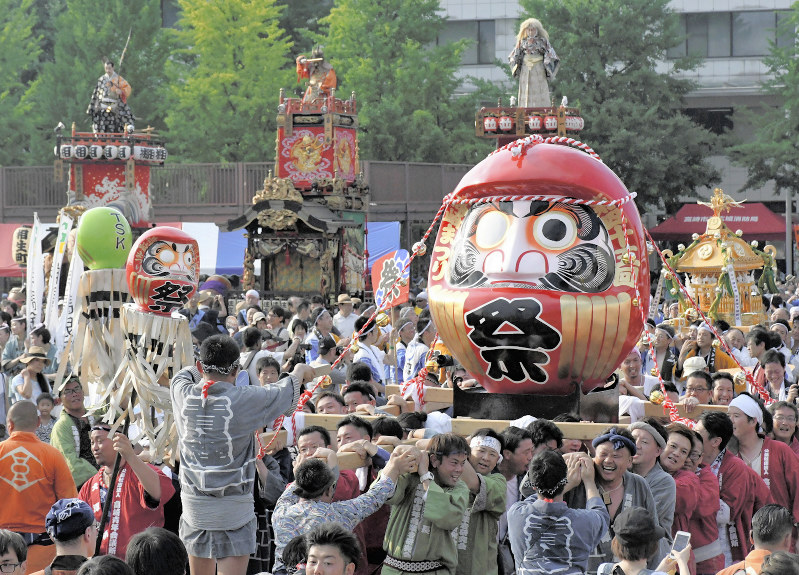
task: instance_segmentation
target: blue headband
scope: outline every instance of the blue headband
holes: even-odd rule
[[[626,437],[617,433],[617,428],[613,427],[605,434],[597,437],[592,441],[592,445],[595,449],[599,445],[605,442],[611,442],[615,450],[616,450],[626,447],[634,456],[637,452],[635,443]]]

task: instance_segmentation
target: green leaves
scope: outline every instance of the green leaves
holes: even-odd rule
[[[166,119],[171,150],[184,161],[209,162],[263,161],[274,157],[274,135],[276,110],[280,88],[290,85],[293,79],[290,54],[291,42],[280,25],[281,7],[273,0],[181,0],[182,16],[176,39],[184,48],[179,57],[170,62],[168,69],[173,79],[169,95],[170,104]]]
[[[129,103],[137,119],[137,128],[163,125],[164,106],[160,96],[169,80],[164,69],[165,62],[171,50],[171,45],[161,25],[160,0],[105,0],[100,10],[97,3],[86,0],[64,0],[65,8],[58,12],[51,24],[41,24],[45,28],[51,26],[55,31],[52,52],[45,61],[37,78],[27,89],[23,102],[34,126],[24,134],[28,141],[30,153],[14,159],[16,163],[40,165],[51,160],[53,144],[53,127],[61,120],[68,128],[73,121],[79,131],[90,131],[90,118],[85,112],[98,77],[104,73],[102,58],[106,56],[115,62],[117,70],[131,85],[133,90]],[[123,63],[119,62],[129,31],[131,38]]]
[[[30,119],[22,101],[26,85],[25,77],[36,73],[39,66],[38,60],[40,53],[39,38],[34,35],[33,29],[36,23],[32,0],[0,0],[0,119],[0,143],[0,165],[7,165],[26,152],[27,142],[24,135],[30,130]]]
[[[478,162],[492,147],[491,143],[475,141],[473,120],[477,102],[485,93],[463,97],[455,97],[462,85],[456,75],[466,40],[438,46],[436,40],[445,22],[437,13],[440,4],[434,0],[339,0],[322,23],[328,27],[326,50],[346,92],[355,91],[359,102],[359,120],[363,130],[359,143],[362,158],[386,161],[450,162]],[[485,91],[494,94],[497,90],[490,88]]]

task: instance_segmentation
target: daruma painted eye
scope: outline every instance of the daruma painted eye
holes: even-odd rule
[[[177,255],[172,247],[167,245],[162,245],[156,253],[158,257],[164,265],[169,266],[176,261]]]
[[[495,210],[491,210],[482,215],[479,220],[475,234],[475,241],[478,247],[485,249],[489,249],[495,247],[503,241],[508,230],[509,226],[508,216],[501,212]]]
[[[545,248],[552,250],[561,250],[571,247],[577,239],[577,226],[575,220],[568,214],[561,212],[551,212],[535,218],[533,226],[533,238],[535,242]]]

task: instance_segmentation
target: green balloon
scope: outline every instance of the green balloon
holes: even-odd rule
[[[95,207],[87,211],[80,217],[76,240],[76,247],[81,258],[86,266],[92,270],[103,269],[124,268],[130,250],[132,246],[132,234],[130,226],[126,218],[119,210],[108,207]]]

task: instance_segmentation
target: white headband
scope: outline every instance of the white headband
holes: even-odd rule
[[[763,413],[758,403],[752,398],[746,395],[739,395],[730,402],[728,407],[735,407],[739,409],[748,416],[757,420],[762,427],[763,421]]]
[[[496,438],[488,436],[474,436],[470,442],[470,448],[472,449],[480,447],[487,447],[493,449],[499,455],[498,463],[502,462],[503,458],[500,442]]]
[[[706,322],[702,322],[697,328],[698,331],[701,330],[711,333],[711,335],[715,335],[713,331],[710,327]]]
[[[361,333],[360,337],[363,337],[370,333],[374,330],[376,326],[376,322],[372,322],[372,324],[370,328],[362,332]],[[365,326],[366,325],[370,322],[367,322],[368,323],[363,325]]]
[[[318,320],[326,314],[326,313],[329,314],[329,312],[327,309],[323,308],[323,311],[319,313],[314,322],[314,326],[317,324]]]
[[[408,325],[413,323],[412,321],[408,320],[409,321],[405,321],[397,330],[397,332],[401,331],[403,329]]]

